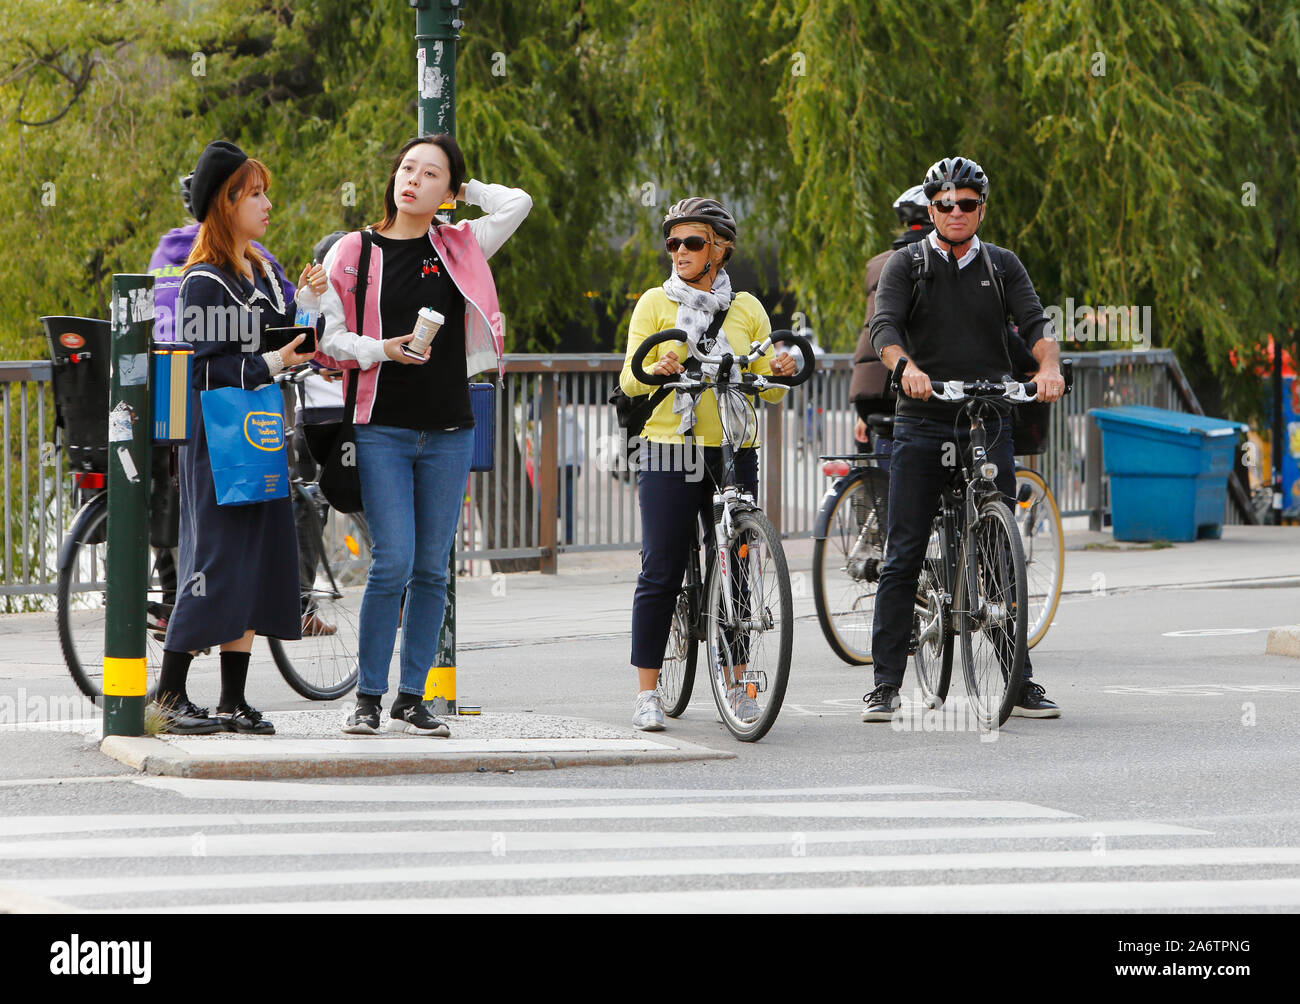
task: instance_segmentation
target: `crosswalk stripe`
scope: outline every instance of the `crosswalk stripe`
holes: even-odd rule
[[[474,802],[622,800],[677,799],[836,797],[850,795],[884,795],[964,794],[962,789],[925,785],[884,784],[818,788],[727,789],[653,789],[530,787],[498,785],[431,784],[403,785],[329,784],[294,782],[222,780],[162,777],[133,778],[134,785],[167,791],[189,798],[271,801]]]
[[[396,884],[594,879],[747,876],[779,876],[836,873],[854,874],[957,871],[1079,869],[1300,865],[1300,848],[1225,847],[1116,850],[1099,855],[1089,851],[981,852],[860,856],[786,856],[767,858],[743,857],[665,860],[574,861],[452,865],[234,874],[114,876],[9,880],[7,886],[33,895],[58,898],[210,890],[261,889]]]
[[[526,832],[495,833],[489,830],[351,831],[235,834],[210,834],[195,826],[193,835],[27,840],[0,843],[0,860],[61,860],[83,858],[231,857],[269,855],[302,856],[338,854],[421,854],[488,853],[504,847],[508,852],[790,846],[797,840],[806,845],[1005,839],[1089,839],[1120,837],[1204,835],[1208,832],[1159,823],[1126,822],[1070,822],[812,831],[796,834],[789,830],[732,832],[728,831]],[[438,813],[388,814],[390,821],[431,821],[440,818]],[[313,816],[278,818],[267,823],[297,822],[309,825],[319,822]],[[192,828],[182,818],[170,822],[174,828]]]
[[[1025,884],[959,884],[951,886],[886,886],[751,890],[700,890],[665,892],[411,899],[257,902],[257,913],[409,913],[413,914],[666,913],[942,913],[1033,912],[1120,912],[1282,907],[1300,907],[1300,879],[1255,879],[1130,882],[1089,882]],[[197,913],[248,913],[246,904],[222,904],[184,907],[128,908],[120,912]]]

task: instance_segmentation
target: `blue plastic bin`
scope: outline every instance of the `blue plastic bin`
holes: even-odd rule
[[[1090,413],[1103,433],[1105,470],[1109,478],[1113,536],[1118,541],[1185,541],[1220,537],[1226,503],[1227,481],[1239,439],[1247,426],[1237,422],[1143,406],[1091,409]]]

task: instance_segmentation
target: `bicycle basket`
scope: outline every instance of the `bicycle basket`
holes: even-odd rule
[[[47,316],[41,318],[50,347],[52,363],[52,380],[57,422],[63,429],[70,468],[86,472],[107,473],[107,425],[109,389],[110,322],[103,320],[64,316]]]

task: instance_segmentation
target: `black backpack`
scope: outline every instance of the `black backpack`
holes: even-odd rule
[[[909,255],[913,285],[913,291],[908,317],[916,309],[924,289],[927,289],[934,274],[930,243],[928,237],[910,244],[905,249]],[[1005,270],[1001,261],[1001,255],[996,262],[989,251],[990,244],[982,241],[980,248],[981,257],[990,278],[997,290],[1004,320],[1008,314],[1004,284]]]

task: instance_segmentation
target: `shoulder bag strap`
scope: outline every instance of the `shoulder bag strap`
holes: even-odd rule
[[[364,313],[368,287],[368,277],[372,243],[372,235],[368,229],[362,229],[362,245],[358,267],[355,289],[355,300],[358,337],[364,337]],[[348,373],[348,384],[344,415],[345,431],[354,425],[354,413],[361,370],[357,369]]]

